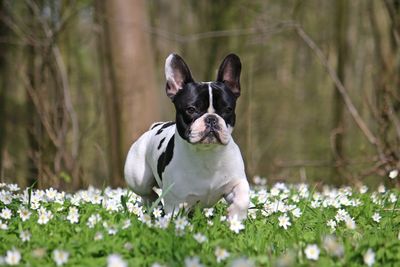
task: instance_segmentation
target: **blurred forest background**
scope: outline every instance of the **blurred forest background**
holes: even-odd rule
[[[178,0],[67,0],[0,0],[0,167],[1,181],[16,182],[23,186],[32,184],[38,178],[38,186],[73,190],[90,184],[123,186],[122,170],[126,154],[132,142],[155,121],[174,119],[174,109],[164,91],[164,61],[170,52],[178,52],[191,68],[196,81],[215,80],[217,67],[225,55],[231,52],[238,54],[242,61],[242,96],[238,99],[237,122],[234,134],[244,156],[249,177],[259,175],[267,177],[269,181],[306,181],[338,184],[381,183],[391,170],[400,168],[400,0],[262,0],[200,1]]]

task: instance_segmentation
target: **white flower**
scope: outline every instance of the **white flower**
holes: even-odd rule
[[[178,217],[175,221],[175,226],[176,230],[180,230],[183,231],[188,224],[188,222],[186,218],[184,217]]]
[[[347,211],[342,209],[339,209],[337,212],[336,216],[335,217],[335,218],[337,222],[344,221],[349,217],[349,215]]]
[[[320,252],[320,251],[317,245],[315,244],[310,244],[312,245],[307,245],[306,249],[304,251],[305,254],[307,259],[314,260],[318,260]]]
[[[75,196],[74,194],[70,200],[72,205],[77,206],[81,205],[80,204],[81,198],[78,194],[75,194]]]
[[[398,176],[399,172],[397,169],[393,169],[395,170],[390,171],[389,176],[390,179],[394,179]]]
[[[118,231],[117,228],[110,226],[107,230],[109,235],[116,235]]]
[[[95,236],[94,237],[95,242],[96,241],[104,239],[103,238],[103,234],[100,232],[96,232]]]
[[[372,217],[373,221],[374,221],[379,223],[381,219],[381,217],[379,213],[375,212]]]
[[[205,208],[204,210],[204,214],[206,218],[208,218],[212,216],[213,216],[214,210],[214,208]]]
[[[12,194],[10,192],[6,191],[2,191],[4,190],[0,191],[0,201],[4,203],[2,204],[9,205],[12,201]]]
[[[160,218],[162,214],[162,210],[161,209],[157,207],[157,209],[156,207],[153,211],[153,214],[155,218]]]
[[[378,187],[378,192],[381,193],[385,193],[386,191],[386,189],[384,185],[382,184],[381,183]]]
[[[34,210],[38,210],[40,207],[40,202],[38,201],[31,201],[31,209]]]
[[[57,193],[54,201],[57,203],[58,203],[63,205],[65,200],[65,192],[61,192]]]
[[[28,209],[24,208],[20,208],[18,211],[20,217],[22,221],[26,221],[30,218],[31,214],[31,213]]]
[[[0,215],[3,219],[7,219],[5,220],[11,219],[12,215],[12,214],[11,210],[6,207],[1,211]]]
[[[200,233],[195,233],[197,234],[193,235],[193,237],[197,242],[201,244],[202,243],[206,242],[207,241],[207,237],[204,235]]]
[[[20,237],[23,242],[27,242],[31,240],[30,239],[31,235],[29,231],[21,231],[20,236]]]
[[[139,220],[145,224],[149,227],[151,227],[152,224],[151,217],[149,214],[145,213],[144,213],[140,216]]]
[[[4,224],[2,220],[0,220],[0,229],[3,230],[7,230],[8,228],[8,226],[5,222]]]
[[[133,244],[129,242],[128,242],[124,244],[124,249],[128,250],[129,251],[133,249]]]
[[[41,224],[47,224],[52,217],[52,215],[51,211],[48,211],[44,209],[38,212],[38,223]]]
[[[88,218],[87,225],[90,228],[94,228],[95,225],[99,222],[100,222],[102,218],[101,217],[99,214],[93,214]]]
[[[100,194],[96,193],[95,193],[91,195],[90,202],[93,204],[101,204],[101,203],[103,199],[103,198]]]
[[[313,200],[310,205],[312,208],[317,208],[321,206],[321,203],[317,200]]]
[[[56,263],[57,266],[60,266],[66,263],[67,263],[69,257],[69,253],[65,251],[56,249],[56,250],[53,251],[53,259]]]
[[[293,194],[295,195],[292,195],[291,199],[293,202],[298,203],[300,200],[300,198],[298,194]]]
[[[230,253],[226,250],[219,247],[216,247],[215,251],[215,255],[217,259],[218,264],[219,263],[224,260],[228,258],[230,255]]]
[[[19,251],[15,249],[7,251],[5,259],[5,262],[9,265],[18,265],[21,259],[21,255]]]
[[[256,219],[257,217],[257,209],[249,209],[248,212],[248,217],[252,219]],[[222,221],[226,220],[226,216],[221,216],[220,220]],[[225,218],[224,219],[224,220],[221,219]]]
[[[127,207],[129,212],[135,214],[136,216],[141,217],[143,213],[143,209],[141,205],[140,207],[138,203],[133,204],[129,202],[128,204],[127,202]]]
[[[9,184],[8,187],[10,191],[16,191],[20,190],[19,186],[16,184]]]
[[[54,188],[50,188],[46,190],[46,196],[48,201],[52,201],[56,198],[57,194],[57,190],[53,189]]]
[[[345,221],[346,227],[349,229],[354,230],[356,228],[356,224],[353,218],[349,216],[348,216]]]
[[[230,230],[236,233],[238,233],[245,228],[243,224],[242,224],[240,220],[237,219],[239,218],[235,215],[234,217],[229,220],[230,226]]]
[[[329,235],[324,237],[323,242],[324,249],[328,252],[328,254],[338,257],[342,257],[344,253],[344,248],[337,240],[335,236]]]
[[[239,258],[232,261],[232,263],[228,266],[233,267],[253,267],[255,266],[254,262],[246,258]]]
[[[327,226],[331,227],[331,230],[335,230],[336,226],[337,225],[335,220],[332,219],[327,222]]]
[[[123,222],[122,229],[126,229],[130,227],[131,226],[131,222],[130,219],[127,219]]]
[[[126,267],[128,266],[126,262],[124,261],[120,255],[116,254],[112,254],[108,256],[107,261],[107,267]]]
[[[257,175],[258,176],[254,176],[253,179],[254,184],[259,185],[265,186],[267,181],[267,179],[263,177],[261,177]]]
[[[200,263],[200,259],[197,257],[186,257],[184,263],[185,261],[185,267],[200,267],[204,266]]]
[[[391,203],[395,203],[397,200],[397,196],[393,193],[392,192],[389,196],[389,200]]]
[[[287,226],[291,226],[291,223],[289,218],[286,214],[286,213],[278,217],[279,222],[279,226],[284,228],[285,230],[289,227]]]
[[[363,256],[364,263],[369,266],[372,266],[375,262],[375,254],[373,250],[372,249],[368,249],[366,253]]]
[[[297,218],[301,217],[302,213],[300,209],[301,208],[296,208],[292,210],[291,211],[294,217],[295,216]]]
[[[359,191],[361,194],[365,194],[368,190],[368,187],[366,185],[362,185],[359,189]]]
[[[161,217],[155,222],[157,223],[155,223],[158,228],[164,229],[168,228],[170,220],[167,216],[163,216],[165,217]]]
[[[79,221],[79,215],[78,210],[76,207],[72,207],[69,209],[69,213],[66,219],[70,221],[70,223],[78,223]]]
[[[103,201],[103,205],[106,209],[108,211],[117,211],[121,210],[122,206],[119,200],[114,198],[110,198],[106,200],[108,201]]]
[[[280,192],[280,190],[278,188],[274,187],[270,190],[270,194],[273,196],[278,196]]]
[[[264,204],[267,200],[268,194],[267,196],[267,191],[264,189],[263,189],[259,191],[257,195],[257,200],[259,204]]]

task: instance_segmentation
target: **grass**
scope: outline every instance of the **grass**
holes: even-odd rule
[[[400,215],[398,205],[399,191],[393,190],[360,193],[359,189],[347,188],[340,189],[326,188],[321,192],[314,191],[312,187],[304,185],[290,185],[278,184],[266,190],[261,187],[254,189],[252,196],[252,206],[247,220],[243,222],[244,228],[237,233],[225,217],[227,205],[222,201],[210,210],[196,209],[188,214],[182,210],[170,220],[166,218],[162,221],[151,213],[151,219],[138,204],[141,199],[128,190],[107,188],[101,191],[93,188],[70,195],[52,190],[18,190],[15,185],[1,184],[0,203],[0,264],[10,263],[10,252],[14,251],[21,256],[20,261],[13,259],[22,266],[55,266],[56,262],[69,266],[120,266],[126,263],[130,266],[151,266],[157,264],[168,266],[196,266],[196,262],[208,266],[363,266],[371,262],[378,266],[395,266],[400,263]],[[290,220],[286,230],[279,223],[285,213]],[[21,208],[31,215],[24,222],[19,212]],[[193,236],[199,233],[207,238],[205,242],[200,243]],[[228,257],[217,260],[216,249],[218,254],[223,257],[222,249],[229,253]],[[68,257],[62,260],[55,250],[67,253]],[[313,243],[319,251],[307,251]],[[110,256],[115,254],[121,257],[114,262]],[[336,223],[335,227],[326,225],[331,220]],[[373,219],[375,212],[382,218]],[[25,236],[30,236],[29,241],[22,241]],[[158,208],[152,211],[157,214]]]

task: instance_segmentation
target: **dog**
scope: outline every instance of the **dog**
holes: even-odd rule
[[[232,138],[231,134],[236,120],[235,108],[237,99],[240,95],[240,84],[241,62],[238,56],[230,53],[222,62],[219,68],[216,81],[206,82],[195,82],[188,66],[178,54],[173,53],[168,56],[165,63],[166,93],[175,106],[176,114],[175,122],[164,122],[154,123],[131,147],[128,153],[124,169],[125,180],[135,193],[141,196],[144,202],[150,204],[159,198],[153,189],[156,185],[163,190],[164,211],[169,214],[176,210],[183,204],[190,208],[197,204],[203,207],[211,207],[223,197],[229,205],[228,210],[228,218],[236,217],[241,220],[246,218],[249,204],[249,185],[246,177],[243,159],[239,148]]]

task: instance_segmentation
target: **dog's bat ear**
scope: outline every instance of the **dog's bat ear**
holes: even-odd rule
[[[240,97],[240,84],[241,64],[240,59],[237,55],[233,54],[230,54],[225,57],[219,68],[217,77],[217,81],[225,83],[225,85],[229,87],[236,97]]]
[[[185,84],[192,82],[194,82],[189,68],[182,58],[178,54],[172,53],[167,58],[165,64],[165,74],[167,83],[166,84],[166,92],[167,96],[173,99],[177,92],[182,89]]]

